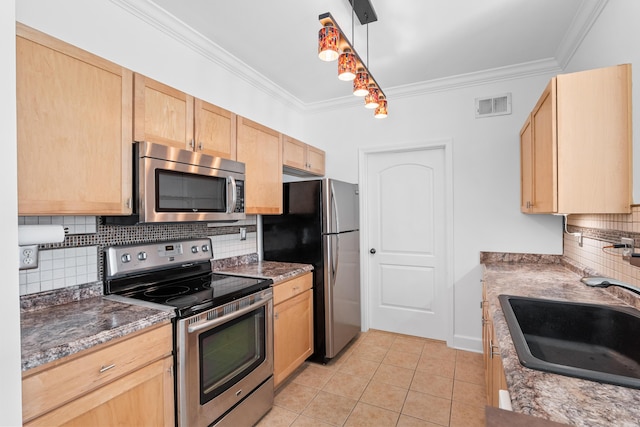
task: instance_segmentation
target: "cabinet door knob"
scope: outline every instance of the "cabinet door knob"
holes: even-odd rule
[[[369,252],[372,254],[375,254],[376,253],[376,249],[375,248],[371,248]]]

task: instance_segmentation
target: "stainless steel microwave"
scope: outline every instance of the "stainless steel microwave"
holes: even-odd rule
[[[244,163],[202,154],[191,151],[149,142],[135,142],[133,154],[134,174],[134,215],[128,220],[122,217],[109,217],[107,223],[129,224],[134,223],[158,223],[208,221],[234,221],[246,218],[244,202],[245,190],[245,167]]]

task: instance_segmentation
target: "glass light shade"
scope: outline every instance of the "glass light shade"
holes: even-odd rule
[[[387,116],[387,100],[383,98],[382,98],[380,99],[379,100],[379,104],[377,108],[375,109],[374,116],[376,118],[386,118]]]
[[[329,62],[337,59],[339,55],[338,50],[338,45],[340,36],[337,28],[329,24],[328,24],[321,29],[320,30],[318,36],[318,55],[321,60]]]
[[[372,109],[376,109],[379,105],[379,90],[374,84],[370,84],[369,86],[368,93],[365,97],[365,108]]]
[[[356,75],[356,67],[357,63],[355,54],[349,49],[345,49],[343,53],[339,55],[338,64],[338,79],[345,81],[350,81],[354,79]]]
[[[369,77],[368,73],[361,69],[359,69],[353,81],[353,94],[356,96],[364,96],[368,94]]]

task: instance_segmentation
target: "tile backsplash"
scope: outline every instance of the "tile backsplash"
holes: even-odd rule
[[[568,215],[568,232],[582,232],[584,245],[580,246],[577,237],[565,234],[563,255],[583,265],[594,269],[604,276],[611,277],[636,286],[640,286],[640,268],[633,266],[627,261],[622,258],[622,249],[610,248],[611,245],[619,243],[621,237],[628,237],[634,239],[635,252],[640,252],[640,205],[634,205],[630,214],[571,215]]]
[[[144,224],[132,226],[110,225],[104,224],[101,217],[91,216],[62,216],[18,217],[18,225],[61,224],[65,229],[65,240],[61,243],[39,245],[39,259],[37,268],[19,271],[20,296],[89,283],[102,282],[104,272],[103,250],[109,246],[206,237],[211,237],[214,259],[218,259],[257,253],[256,216],[251,214],[247,219],[231,223],[186,223],[164,224]],[[246,239],[241,240],[240,228],[246,229]]]
[[[214,259],[220,259],[255,253],[257,250],[257,235],[255,231],[253,232],[247,232],[245,241],[240,239],[239,233],[211,236]]]
[[[65,230],[65,234],[69,235],[97,233],[97,217],[93,216],[39,216],[35,217],[18,217],[18,225],[46,225],[51,224],[58,225],[62,225]]]
[[[24,295],[98,281],[98,246],[44,250],[39,251],[39,258],[38,267],[34,269],[22,270],[19,273],[20,295]]]

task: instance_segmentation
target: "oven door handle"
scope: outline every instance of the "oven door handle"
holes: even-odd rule
[[[216,318],[206,322],[193,325],[187,328],[188,333],[192,333],[200,331],[204,329],[209,329],[218,325],[226,322],[242,315],[249,312],[268,304],[272,300],[272,296],[270,294],[267,296],[263,296],[259,299],[248,306],[242,308],[236,311],[234,311],[221,317]]]

